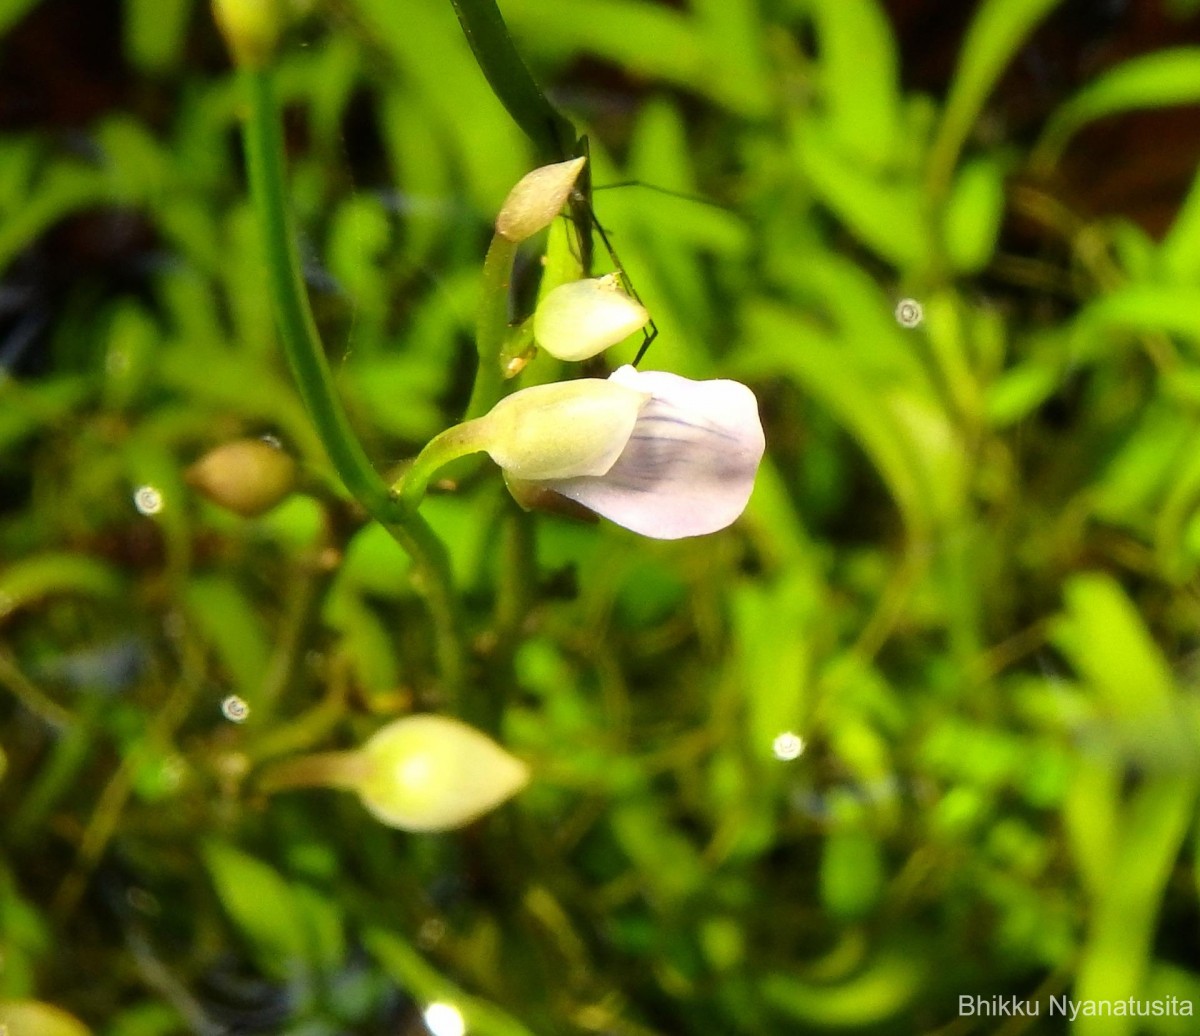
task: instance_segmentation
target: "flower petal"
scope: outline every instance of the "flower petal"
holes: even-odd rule
[[[696,382],[665,372],[640,372],[624,366],[609,381],[653,394],[642,409],[627,445],[611,468],[600,476],[546,479],[545,486],[640,534],[659,539],[673,539],[710,533],[729,526],[743,511],[751,493],[765,444],[755,396],[744,384],[726,380]]]

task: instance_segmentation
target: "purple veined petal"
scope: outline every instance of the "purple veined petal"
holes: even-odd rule
[[[640,413],[625,450],[605,475],[545,480],[542,484],[631,530],[653,538],[673,539],[706,534],[725,528],[741,514],[748,501],[765,445],[756,399],[746,386],[727,380],[696,382],[665,372],[640,372],[628,367],[617,371],[610,380],[653,394]]]

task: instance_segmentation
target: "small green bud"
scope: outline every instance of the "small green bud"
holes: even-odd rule
[[[188,468],[185,477],[188,484],[219,505],[243,517],[256,517],[271,509],[288,495],[296,484],[297,462],[281,449],[261,439],[240,439],[214,448]]]
[[[261,68],[269,62],[275,51],[282,29],[283,19],[280,0],[212,0],[215,19],[238,66],[248,68]]]
[[[371,737],[358,754],[365,768],[355,787],[365,807],[383,823],[408,831],[439,831],[461,827],[492,810],[521,790],[529,782],[529,767],[479,731],[459,721],[438,715],[425,714],[407,717],[388,724]]]
[[[521,480],[533,480],[605,474],[620,455],[630,437],[639,414],[649,395],[608,380],[582,379],[573,381],[533,386],[503,398],[481,421],[481,445],[498,465]]]
[[[533,321],[534,338],[539,346],[558,359],[572,361],[587,359],[616,344],[646,324],[650,316],[643,306],[624,292],[617,275],[610,274],[602,277],[578,280],[562,284],[550,291],[537,308]]]
[[[523,177],[509,193],[502,206],[496,222],[496,233],[512,242],[520,243],[549,226],[557,216],[568,199],[586,159],[578,158],[538,168]]]

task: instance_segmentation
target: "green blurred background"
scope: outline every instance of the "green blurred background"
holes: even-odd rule
[[[747,381],[759,396],[769,448],[748,513],[712,538],[663,543],[553,517],[519,518],[492,471],[424,507],[450,551],[470,633],[469,693],[535,780],[511,805],[461,833],[415,836],[380,827],[353,798],[326,789],[261,795],[253,776],[274,758],[357,744],[391,717],[445,706],[425,609],[404,553],[340,495],[280,356],[237,132],[241,94],[205,3],[189,0],[0,0],[0,999],[53,1002],[103,1035],[421,1033],[428,1002],[451,1001],[477,1034],[1197,1032],[1195,1018],[1050,1019],[1047,998],[1200,1004],[1197,789],[1200,784],[1200,155],[1200,6],[1188,0],[502,0],[514,38],[550,97],[590,137],[596,185],[595,209],[661,331],[643,367]],[[447,0],[300,0],[277,62],[304,270],[342,396],[377,468],[390,470],[463,412],[473,367],[472,325],[491,218],[536,156],[480,75]],[[222,441],[267,433],[302,460],[306,488],[258,519],[232,516],[188,488],[185,468]],[[962,995],[1041,1001],[1039,1020],[960,1018]],[[540,266],[531,252],[515,287],[530,298]],[[798,759],[776,758],[777,736],[803,738]],[[919,326],[896,319],[903,299],[921,303]],[[239,724],[221,712],[231,694],[250,710]]]

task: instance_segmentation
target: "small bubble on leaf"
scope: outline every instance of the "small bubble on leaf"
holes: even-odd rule
[[[163,498],[161,492],[155,487],[148,485],[143,485],[136,489],[133,496],[134,505],[140,514],[148,516],[158,515],[163,507]]]
[[[225,718],[235,723],[245,722],[249,715],[249,707],[245,700],[236,695],[229,695],[221,702],[221,710]]]
[[[775,757],[781,761],[790,761],[799,757],[803,752],[806,746],[804,740],[798,735],[790,731],[779,734],[773,741],[772,749]]]
[[[920,325],[923,320],[923,308],[920,302],[911,298],[905,298],[898,303],[895,310],[895,318],[901,326],[911,329]]]

